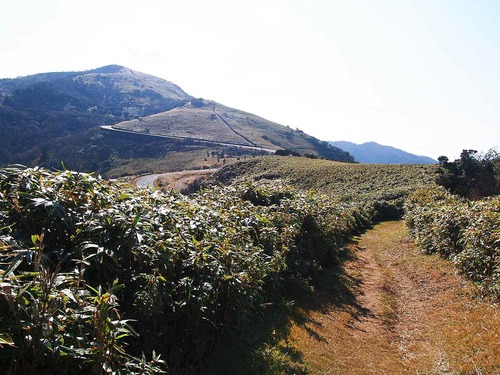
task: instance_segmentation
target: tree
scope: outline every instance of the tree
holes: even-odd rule
[[[499,191],[494,166],[495,160],[498,161],[498,154],[491,151],[483,157],[479,156],[476,150],[469,149],[462,151],[460,158],[451,163],[445,155],[438,158],[439,164],[438,175],[436,179],[436,183],[448,189],[451,193],[456,194],[472,199],[479,199],[483,197],[497,194]]]

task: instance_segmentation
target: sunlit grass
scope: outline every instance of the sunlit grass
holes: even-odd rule
[[[301,360],[310,374],[429,374],[439,373],[462,374],[497,374],[500,370],[500,310],[498,305],[478,298],[473,284],[460,277],[451,262],[434,255],[424,255],[406,236],[403,222],[382,223],[357,245],[349,247],[351,252],[344,264],[345,272],[338,273],[326,270],[314,293],[299,300],[296,307],[299,312],[292,315],[289,336],[281,340],[292,346],[300,355]],[[371,298],[378,297],[377,310],[367,312],[357,303],[365,297],[366,288],[373,288]],[[367,279],[366,268],[373,269],[375,263],[378,269],[373,277]],[[373,263],[367,263],[365,252],[370,252]],[[366,325],[360,325],[360,318]]]

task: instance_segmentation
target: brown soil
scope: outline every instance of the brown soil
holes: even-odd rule
[[[159,187],[162,191],[171,190],[175,190],[182,193],[188,193],[197,189],[201,183],[214,173],[218,169],[205,169],[203,170],[188,170],[179,172],[175,172],[163,174],[155,181],[155,186]]]
[[[461,277],[451,263],[438,257],[422,254],[408,238],[403,222],[387,222],[376,227],[362,236],[357,243],[350,246],[350,259],[345,262],[345,275],[326,271],[322,283],[311,298],[300,304],[301,318],[294,321],[285,345],[299,354],[300,360],[310,374],[500,374],[500,310],[498,305],[477,298],[473,285]],[[343,282],[349,289],[338,287]]]

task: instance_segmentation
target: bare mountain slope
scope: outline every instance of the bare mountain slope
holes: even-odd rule
[[[193,139],[214,142],[219,142],[256,147],[273,150],[284,149],[292,150],[301,154],[307,154],[344,161],[352,161],[351,155],[314,138],[299,130],[295,130],[252,114],[225,106],[215,102],[201,99],[194,99],[182,106],[165,112],[142,118],[134,119],[114,125],[112,128],[145,134],[177,138]]]
[[[215,109],[217,105],[204,101],[191,101],[182,107],[178,107],[171,110],[143,118],[135,119],[114,125],[113,128],[152,135],[166,136],[174,138],[182,138],[195,139],[214,142],[221,142],[249,146],[255,146],[253,143],[243,137],[232,129],[221,117]],[[202,105],[195,103],[204,103]]]

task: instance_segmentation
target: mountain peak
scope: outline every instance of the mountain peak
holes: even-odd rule
[[[125,69],[125,67],[120,65],[112,64],[113,65],[108,65],[95,69],[88,71],[88,73],[117,73],[124,69]]]
[[[0,165],[19,163],[31,165],[58,166],[61,159],[68,167],[104,172],[124,168],[130,171],[145,171],[145,158],[151,158],[169,164],[167,156],[177,152],[185,152],[194,163],[195,150],[205,147],[235,149],[235,155],[252,154],[280,149],[288,149],[303,155],[324,157],[336,160],[354,161],[350,154],[306,134],[242,111],[224,106],[215,102],[192,97],[172,82],[116,64],[112,64],[89,70],[83,71],[41,73],[16,79],[0,80]],[[101,125],[114,125],[113,130],[99,131]],[[132,160],[140,160],[137,168],[129,165]]]

